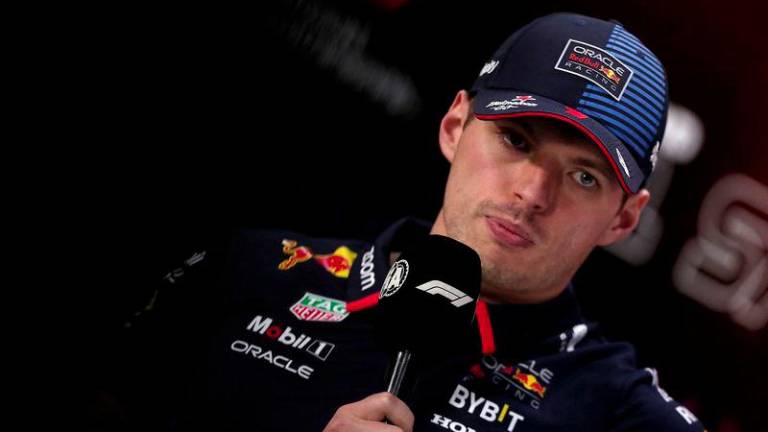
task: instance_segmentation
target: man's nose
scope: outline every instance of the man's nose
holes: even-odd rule
[[[520,163],[515,169],[515,174],[513,177],[512,189],[516,203],[525,206],[530,212],[543,213],[551,208],[556,192],[557,185],[556,170],[539,161],[529,159]]]

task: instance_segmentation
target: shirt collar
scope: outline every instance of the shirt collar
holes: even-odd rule
[[[531,354],[527,351],[544,348],[548,351],[552,349],[551,345],[559,345],[564,339],[562,335],[567,335],[576,326],[585,323],[571,283],[567,288],[556,297],[545,302],[528,304],[493,304],[487,303],[488,310],[497,352],[502,356]]]

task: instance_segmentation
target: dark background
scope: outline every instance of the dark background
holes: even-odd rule
[[[605,251],[597,250],[577,277],[577,291],[588,317],[602,322],[610,336],[629,340],[637,346],[641,363],[660,370],[661,385],[698,415],[711,432],[765,431],[767,341],[765,329],[748,330],[677,292],[672,282],[672,268],[685,241],[695,235],[700,203],[715,182],[728,173],[743,173],[768,186],[768,137],[764,125],[768,112],[768,61],[764,6],[749,2],[651,1],[512,2],[508,1],[284,1],[258,2],[247,9],[129,6],[87,11],[49,41],[51,108],[60,117],[57,126],[70,144],[54,150],[55,179],[48,184],[53,196],[41,205],[52,215],[45,229],[67,234],[66,244],[75,258],[74,274],[86,295],[78,300],[80,369],[77,382],[86,419],[98,417],[103,379],[114,372],[101,367],[99,343],[117,331],[132,311],[144,304],[149,285],[199,248],[222,241],[236,227],[286,228],[320,236],[371,238],[402,215],[433,219],[439,208],[448,167],[437,149],[437,124],[458,90],[468,87],[500,42],[514,29],[540,15],[563,10],[616,19],[645,42],[667,66],[672,100],[697,113],[707,131],[701,152],[691,163],[677,167],[660,211],[666,230],[651,261],[634,267]],[[413,90],[405,104],[387,105],[388,91],[375,91],[386,79]],[[355,76],[354,67],[367,67],[371,74]]]

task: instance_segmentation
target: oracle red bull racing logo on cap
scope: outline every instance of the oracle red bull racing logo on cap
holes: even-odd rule
[[[291,255],[277,266],[281,270],[288,270],[300,263],[313,259],[330,273],[339,278],[348,278],[353,263],[357,256],[357,254],[345,246],[338,247],[332,254],[315,255],[310,248],[306,246],[299,246],[297,242],[293,240],[284,239],[282,242],[284,254]]]
[[[292,305],[290,309],[294,316],[300,320],[311,321],[337,322],[345,319],[350,314],[346,309],[346,302],[339,300],[322,296],[308,292],[305,292],[304,296],[297,302]]]
[[[622,96],[633,75],[633,71],[612,54],[596,46],[580,41],[569,39],[564,48],[554,68],[562,71],[584,78],[600,87],[618,101]]]

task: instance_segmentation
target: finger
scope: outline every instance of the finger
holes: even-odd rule
[[[392,423],[406,431],[410,431],[413,425],[414,419],[413,413],[403,401],[392,394],[388,392],[382,392],[370,396],[358,402],[348,405],[350,413],[363,420],[382,421],[386,419]]]
[[[408,432],[412,431],[412,426],[406,428],[399,425],[393,424],[389,424],[378,421],[363,420],[359,420],[360,424],[363,429],[360,429],[361,432],[365,431],[366,432]]]
[[[409,432],[413,429],[405,429],[396,425],[384,423],[380,421],[365,420],[358,418],[354,418],[344,427],[337,430],[347,432]]]
[[[383,423],[382,421],[365,420],[354,416],[350,412],[339,409],[323,431],[324,432],[409,432],[413,429],[404,429],[400,426]]]

